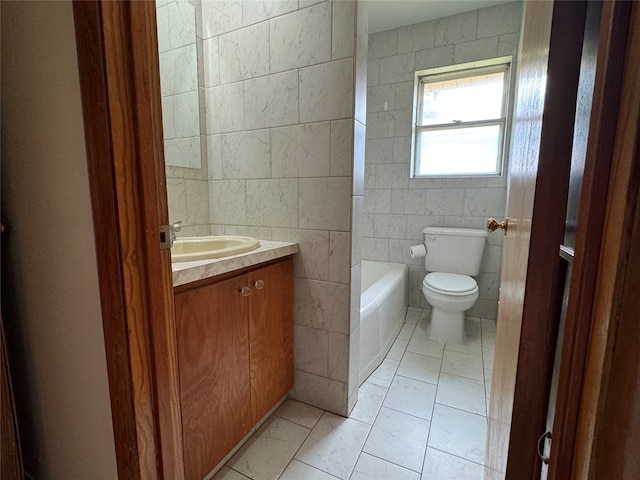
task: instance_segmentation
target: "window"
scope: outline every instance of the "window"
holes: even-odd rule
[[[416,72],[415,88],[416,92],[413,136],[412,177],[486,176],[501,175],[507,116],[510,56],[496,59]]]

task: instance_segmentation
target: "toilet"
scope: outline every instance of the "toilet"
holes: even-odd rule
[[[429,335],[433,339],[442,343],[456,343],[460,344],[464,342],[464,312],[472,307],[478,298],[478,285],[473,277],[479,274],[487,232],[479,229],[443,227],[428,227],[423,230],[426,253],[425,266],[428,273],[423,280],[422,291],[427,301],[432,307],[431,321]]]

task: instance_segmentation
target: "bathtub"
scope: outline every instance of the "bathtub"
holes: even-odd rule
[[[408,265],[385,262],[366,261],[362,260],[361,298],[360,344],[359,363],[359,384],[363,383],[367,378],[380,364],[387,354],[404,323],[408,300]]]

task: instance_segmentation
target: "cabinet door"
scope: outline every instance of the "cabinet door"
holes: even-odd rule
[[[294,379],[293,347],[293,263],[290,258],[282,262],[252,271],[247,274],[252,291],[249,297],[249,328],[250,350],[251,399],[252,418],[255,423],[263,416],[292,388]]]
[[[183,441],[186,480],[201,480],[251,429],[250,403],[249,354],[247,312],[247,298],[241,294],[242,287],[247,285],[245,275],[176,295],[175,301],[176,309],[179,369],[182,409]]]

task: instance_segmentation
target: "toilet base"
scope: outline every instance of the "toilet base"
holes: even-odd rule
[[[464,320],[464,311],[454,312],[446,312],[434,307],[432,311],[429,335],[430,338],[441,343],[446,343],[463,344],[465,339]]]

